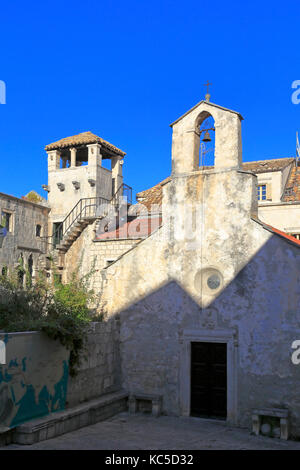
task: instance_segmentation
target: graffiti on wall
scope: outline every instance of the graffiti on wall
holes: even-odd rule
[[[65,408],[69,370],[68,352],[57,342],[47,339],[42,334],[34,333],[15,334],[11,333],[0,339],[6,345],[6,364],[0,364],[0,426],[8,428],[14,427],[24,422],[61,410]],[[44,367],[47,360],[47,368]]]

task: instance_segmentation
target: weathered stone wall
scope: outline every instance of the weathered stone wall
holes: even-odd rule
[[[71,407],[88,400],[99,397],[103,394],[119,390],[121,386],[121,376],[119,346],[119,323],[117,318],[106,322],[99,322],[91,323],[89,329],[87,349],[83,355],[84,357],[80,366],[78,375],[74,378],[69,378],[67,398],[67,406]]]
[[[198,128],[207,117],[212,116],[215,122],[215,167],[222,168],[240,167],[242,160],[241,131],[241,121],[242,117],[237,113],[226,109],[208,102],[202,102],[189,111],[181,118],[172,124],[173,131],[172,144],[172,172],[178,174],[196,170],[199,166],[199,146],[200,142]]]
[[[0,339],[5,345],[5,364],[0,365],[0,426],[5,428],[14,427],[22,423],[48,414],[55,411],[63,410],[65,406],[68,378],[68,370],[69,352],[59,342],[48,338],[44,333],[36,332],[6,333],[0,333]],[[1,354],[1,363],[3,358],[3,354]]]
[[[29,255],[32,255],[33,261],[33,265],[34,271],[37,267],[39,258],[46,250],[46,239],[36,236],[36,225],[41,225],[42,229],[41,234],[42,237],[47,237],[48,234],[47,229],[49,209],[42,205],[33,203],[11,196],[0,193],[0,218],[3,210],[12,213],[11,219],[12,229],[5,238],[0,252],[0,274],[3,267],[7,266],[11,271],[17,263],[22,252],[23,256],[25,269],[27,266]]]
[[[285,407],[290,410],[293,435],[300,435],[300,405],[297,394],[300,383],[300,368],[291,363],[291,343],[300,338],[299,317],[300,290],[299,247],[267,230],[254,219],[257,215],[256,176],[237,169],[241,153],[238,116],[221,112],[218,119],[218,113],[211,113],[222,129],[231,128],[225,146],[224,158],[231,150],[234,156],[227,161],[235,167],[226,169],[226,161],[221,169],[221,140],[218,141],[219,165],[210,171],[194,170],[193,149],[187,145],[185,157],[180,129],[193,129],[190,112],[186,125],[178,126],[178,134],[173,137],[173,176],[163,188],[163,227],[139,244],[111,266],[104,269],[106,280],[103,286],[102,305],[108,319],[120,316],[120,346],[123,388],[131,392],[158,393],[163,395],[163,411],[168,414],[190,415],[190,350],[192,341],[226,342],[228,350],[228,392],[227,421],[243,426],[251,427],[251,412],[253,408]],[[207,109],[207,104],[199,105],[198,113]],[[213,283],[208,283],[212,275]]]
[[[73,243],[65,255],[64,264],[64,279],[65,281],[69,280],[74,269],[78,270],[82,276],[92,271],[93,273],[90,279],[90,287],[98,291],[101,291],[102,285],[102,279],[101,270],[106,267],[109,261],[115,260],[134,246],[140,241],[136,239],[123,239],[103,240],[99,241],[95,240],[95,223],[86,227],[77,239]]]
[[[59,342],[49,339],[44,333],[36,332],[10,333],[0,333],[0,358],[2,363],[4,358],[5,364],[0,365],[0,427],[13,427],[25,422],[48,414],[54,411],[62,410],[66,407],[71,407],[110,392],[119,390],[121,386],[121,378],[119,344],[119,323],[117,319],[106,322],[92,322],[89,327],[87,348],[82,355],[82,361],[77,375],[73,378],[69,377],[69,352]],[[5,346],[5,353],[3,349],[3,342]]]
[[[292,414],[292,433],[300,435],[300,406],[297,396],[297,391],[300,385],[300,369],[291,363],[291,343],[300,338],[299,317],[300,284],[299,279],[299,268],[300,250],[278,236],[272,235],[256,222],[249,219],[246,224],[246,212],[241,209],[245,200],[241,194],[239,202],[226,213],[222,200],[222,194],[215,186],[216,175],[206,175],[207,202],[213,193],[218,194],[219,211],[214,215],[206,206],[206,223],[200,245],[195,249],[189,249],[187,241],[167,243],[159,240],[159,231],[147,239],[113,265],[105,269],[107,273],[107,282],[103,296],[103,302],[108,316],[120,315],[120,347],[122,366],[123,388],[132,392],[159,393],[163,395],[164,412],[168,414],[189,414],[186,384],[190,381],[189,366],[185,361],[182,349],[187,331],[198,332],[194,337],[194,341],[201,341],[203,334],[213,342],[222,341],[223,334],[231,334],[235,350],[230,373],[235,375],[232,391],[236,398],[229,413],[230,421],[243,426],[251,427],[251,409],[257,407],[287,407]],[[210,290],[205,282],[207,269],[217,270],[222,279],[222,287],[214,291]],[[232,188],[247,186],[250,175],[239,176],[237,182],[231,173]],[[189,191],[200,186],[195,177],[193,185],[188,184]],[[167,191],[174,196],[175,190]]]

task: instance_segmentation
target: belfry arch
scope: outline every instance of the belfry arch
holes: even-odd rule
[[[177,120],[171,124],[173,130],[172,143],[172,174],[183,174],[199,170],[199,161],[200,137],[199,128],[205,119],[211,116],[214,121],[215,137],[214,165],[215,169],[241,168],[242,158],[241,131],[241,124],[242,116],[238,113],[206,101],[202,101]]]
[[[215,140],[215,125],[214,120],[211,114],[205,112],[200,114],[200,122],[197,127],[197,131],[199,134],[199,161],[198,165],[200,169],[205,169],[209,168],[214,167]]]

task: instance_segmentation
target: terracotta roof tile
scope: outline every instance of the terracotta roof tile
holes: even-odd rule
[[[276,228],[260,220],[257,216],[253,215],[251,218],[256,222],[260,224],[263,228],[283,238],[287,241],[292,243],[297,246],[300,247],[300,240],[299,240],[283,231]]]
[[[294,165],[289,176],[288,180],[286,184],[285,191],[283,198],[282,197],[283,202],[293,202],[300,201],[300,170],[299,166],[298,168]]]
[[[53,143],[49,144],[45,147],[45,150],[48,151],[57,149],[61,149],[74,146],[85,144],[99,143],[103,145],[113,151],[123,156],[127,154],[121,150],[98,136],[89,131],[61,139]]]
[[[257,174],[262,173],[277,171],[281,171],[289,165],[293,164],[295,160],[294,158],[280,158],[282,159],[264,160],[252,162],[243,162],[242,169],[246,171],[250,171]],[[161,205],[162,201],[162,186],[170,180],[170,176],[161,182],[149,189],[137,193],[136,198],[138,202],[137,206],[136,204],[137,211],[140,203],[141,205],[141,214],[143,211],[143,206],[145,206],[149,212],[152,205]],[[296,198],[284,199],[287,200],[300,200],[300,168],[299,173],[295,178],[295,184],[297,187],[296,194],[297,192]],[[288,180],[287,187],[293,185]],[[204,167],[204,169],[209,169],[214,167]],[[291,173],[292,175],[294,170],[293,169]]]
[[[150,210],[152,205],[159,205],[160,207],[162,200],[162,186],[170,180],[170,176],[153,187],[141,192],[137,193],[136,197],[137,201],[147,208],[147,210]]]
[[[243,170],[248,171],[250,171],[256,173],[263,173],[267,172],[280,171],[287,167],[287,166],[291,164],[296,160],[293,158],[278,158],[280,159],[264,160],[252,162],[243,162],[242,165]]]
[[[128,222],[119,227],[115,230],[108,232],[104,232],[96,236],[96,240],[121,239],[136,239],[148,237],[152,233],[159,228],[162,222],[162,218],[163,217],[159,216],[154,218],[138,218]]]

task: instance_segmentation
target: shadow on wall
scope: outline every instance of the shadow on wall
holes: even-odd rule
[[[103,324],[95,324],[89,343],[89,357],[83,364],[77,381],[68,381],[67,365],[69,353],[57,342],[51,340],[39,332],[3,334],[7,346],[6,365],[0,365],[0,425],[10,427],[64,408],[68,389],[70,406],[116,389],[121,384],[126,391],[163,395],[163,413],[178,415],[190,415],[191,375],[191,342],[227,343],[227,418],[239,425],[250,426],[252,408],[288,408],[291,414],[292,434],[300,436],[300,405],[298,395],[300,384],[300,367],[291,363],[292,342],[300,338],[300,317],[299,306],[300,290],[298,261],[299,249],[274,234],[228,284],[221,271],[211,267],[195,271],[192,283],[185,285],[174,279],[154,288],[141,298]],[[206,307],[200,306],[202,296],[211,297]],[[155,277],[149,269],[147,281],[155,282]],[[198,260],[191,258],[191,271]]]
[[[157,287],[120,313],[120,350],[123,388],[131,392],[163,395],[163,411],[167,414],[174,415],[190,414],[190,409],[186,409],[189,400],[191,377],[191,364],[186,348],[190,350],[191,342],[227,342],[234,349],[227,358],[227,400],[230,405],[230,420],[240,425],[250,427],[252,408],[288,408],[291,415],[292,433],[300,436],[300,406],[298,392],[300,385],[300,367],[291,362],[292,342],[300,337],[300,314],[299,309],[300,289],[298,261],[299,249],[274,234],[227,286],[221,272],[213,268],[204,269],[195,273],[193,289],[174,280]],[[201,295],[211,296],[211,300],[204,309],[200,304]],[[191,293],[198,290],[199,295]]]
[[[39,332],[29,332],[0,334],[0,338],[5,344],[5,355],[1,349],[0,361],[5,363],[0,366],[0,427],[11,428],[28,421],[71,407],[114,391],[120,390],[119,326],[114,318],[106,322],[91,322],[89,327],[86,348],[83,352],[77,375],[73,377],[69,377],[69,352],[58,342]]]

